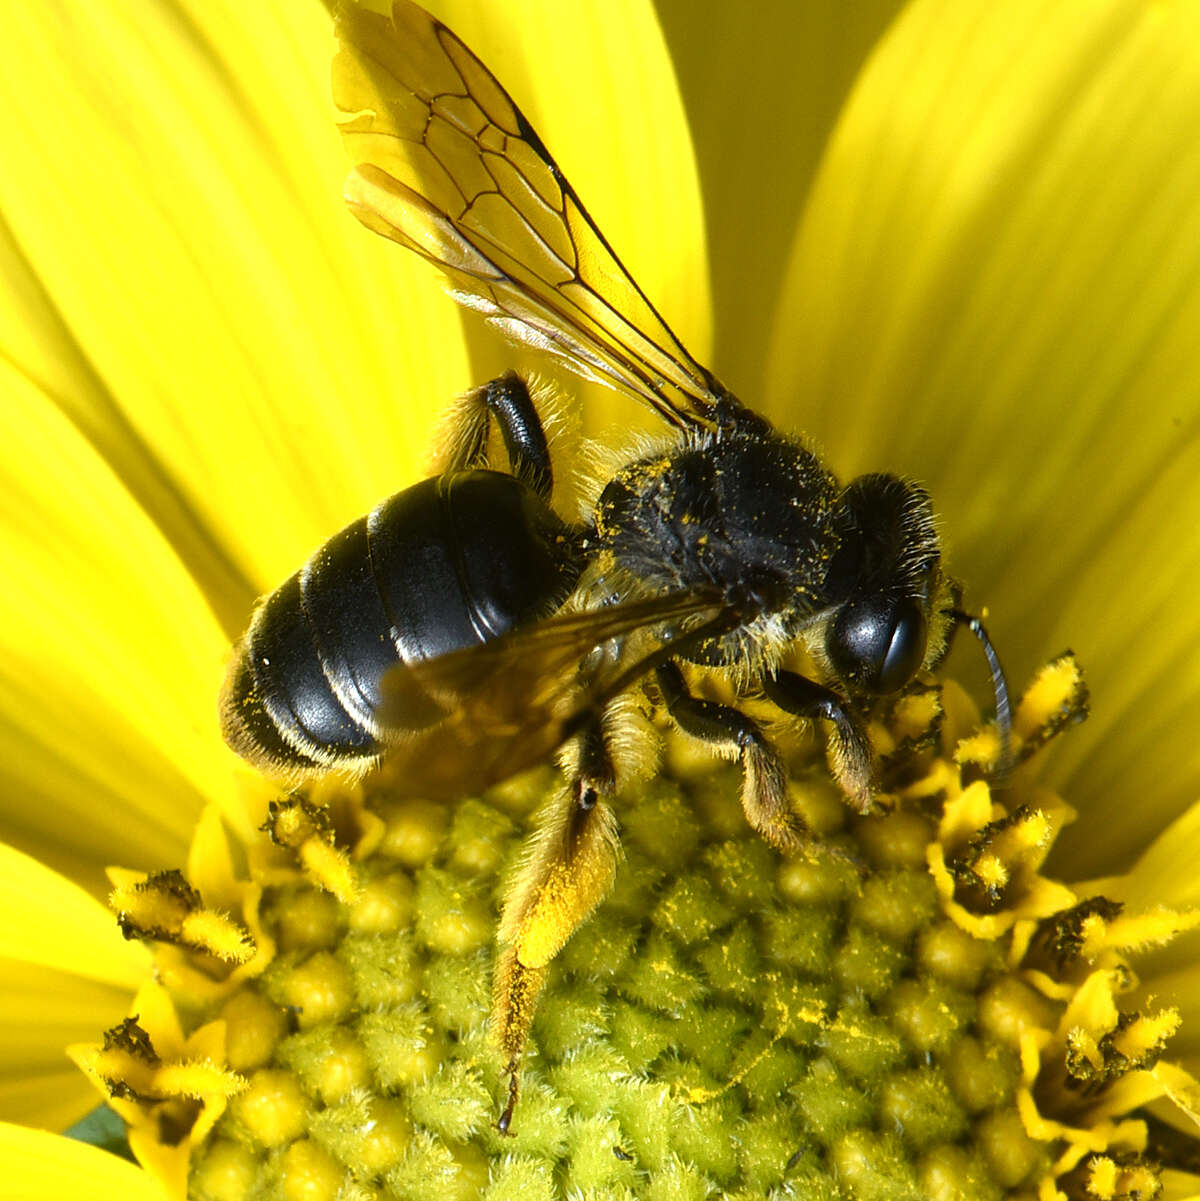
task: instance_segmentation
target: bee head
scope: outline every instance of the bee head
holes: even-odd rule
[[[876,474],[859,477],[845,488],[840,498],[839,545],[826,578],[826,593],[838,605],[825,628],[825,651],[834,670],[854,691],[884,696],[906,686],[926,662],[929,650],[931,614],[943,582],[939,549],[930,501],[923,489],[896,476]]]

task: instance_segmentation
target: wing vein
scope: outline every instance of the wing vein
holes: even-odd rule
[[[574,371],[634,397],[676,427],[710,425],[741,405],[687,351],[625,267],[538,136],[502,85],[452,32],[407,0],[397,0],[389,17],[349,8],[338,19],[339,50],[334,69],[335,99],[345,116],[341,128],[355,166],[346,189],[354,213],[370,228],[419,251],[452,279],[456,300],[480,312],[509,337],[552,352]]]

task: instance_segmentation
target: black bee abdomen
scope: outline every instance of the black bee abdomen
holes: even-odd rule
[[[423,660],[481,641],[473,620],[476,598],[459,563],[488,549],[470,544],[473,536],[468,529],[465,546],[450,503],[460,490],[455,486],[464,474],[431,478],[382,502],[367,519],[374,584],[386,615],[384,628],[391,630],[399,656],[406,662]],[[511,476],[501,478],[519,487]],[[495,553],[503,553],[505,547],[498,545]]]
[[[374,738],[342,701],[332,687],[337,683],[319,649],[305,606],[300,572],[267,598],[254,620],[246,642],[257,691],[269,716],[294,746],[309,754],[323,747],[333,754],[372,754]]]
[[[232,748],[245,757],[265,768],[291,766],[300,771],[318,769],[322,763],[298,750],[284,735],[277,721],[265,704],[262,691],[256,679],[247,645],[245,638],[237,648],[221,695],[220,716],[223,735]]]
[[[562,522],[534,493],[509,474],[478,470],[454,473],[427,480],[385,501],[368,518],[376,583],[405,661],[429,658],[495,638],[518,624],[549,612],[572,586],[568,531]]]
[[[315,553],[299,574],[304,610],[327,680],[336,688],[344,707],[366,726],[381,702],[380,683],[383,674],[398,661],[390,626],[390,619],[376,580],[369,541],[368,518],[362,518],[345,528]]]
[[[488,641],[517,625],[551,613],[574,585],[578,573],[570,530],[531,490],[511,475],[476,469],[432,478],[398,493],[330,539],[308,563],[261,604],[236,652],[221,700],[222,731],[233,748],[259,766],[294,774],[339,765],[349,767],[371,763],[381,750],[377,719],[386,672],[400,662],[413,662]]]

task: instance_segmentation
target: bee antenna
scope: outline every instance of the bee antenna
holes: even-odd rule
[[[946,611],[954,623],[968,628],[981,645],[989,666],[995,698],[996,721],[1001,741],[1000,757],[994,775],[1002,780],[1012,767],[1012,714],[1009,690],[1004,672],[995,649],[980,619],[961,610],[953,609]]]

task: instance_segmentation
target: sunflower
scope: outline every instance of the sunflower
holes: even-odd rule
[[[791,1188],[816,1197],[1191,1196],[1200,1192],[1195,1131],[1200,1044],[1192,844],[1200,820],[1193,715],[1200,672],[1190,599],[1200,590],[1200,407],[1200,11],[1192,4],[1085,0],[739,6],[664,1],[627,7],[523,5],[517,14],[435,5],[518,99],[627,265],[693,353],[781,425],[805,429],[842,477],[882,467],[922,479],[937,500],[950,557],[1025,694],[1016,725],[1026,746],[1052,741],[1002,801],[975,769],[994,752],[961,690],[890,711],[872,733],[884,753],[910,754],[893,814],[853,818],[818,771],[805,776],[795,803],[836,854],[781,861],[737,823],[735,783],[673,747],[665,771],[621,810],[628,855],[612,900],[568,947],[540,1007],[520,1120],[509,1143],[493,1130],[499,1070],[486,1064],[487,971],[497,884],[548,784],[540,775],[451,810],[336,789],[265,845],[258,828],[276,791],[238,764],[219,739],[215,700],[228,652],[254,605],[332,532],[421,474],[430,430],[448,398],[518,359],[440,295],[430,268],[358,229],[339,201],[346,166],[329,97],[330,17],[321,5],[24,6],[6,20],[2,140],[5,367],[3,704],[7,1005],[2,1057],[6,1180],[24,1197],[182,1195],[288,1197],[451,1196],[756,1197]],[[89,1074],[128,1123],[136,1164],[61,1134],[97,1105]],[[592,431],[644,418],[598,390],[564,380]],[[1056,737],[1083,709],[1082,662],[1093,699],[1087,724]],[[964,647],[948,665],[986,696]],[[133,933],[158,933],[149,946],[121,939],[112,901]]]

